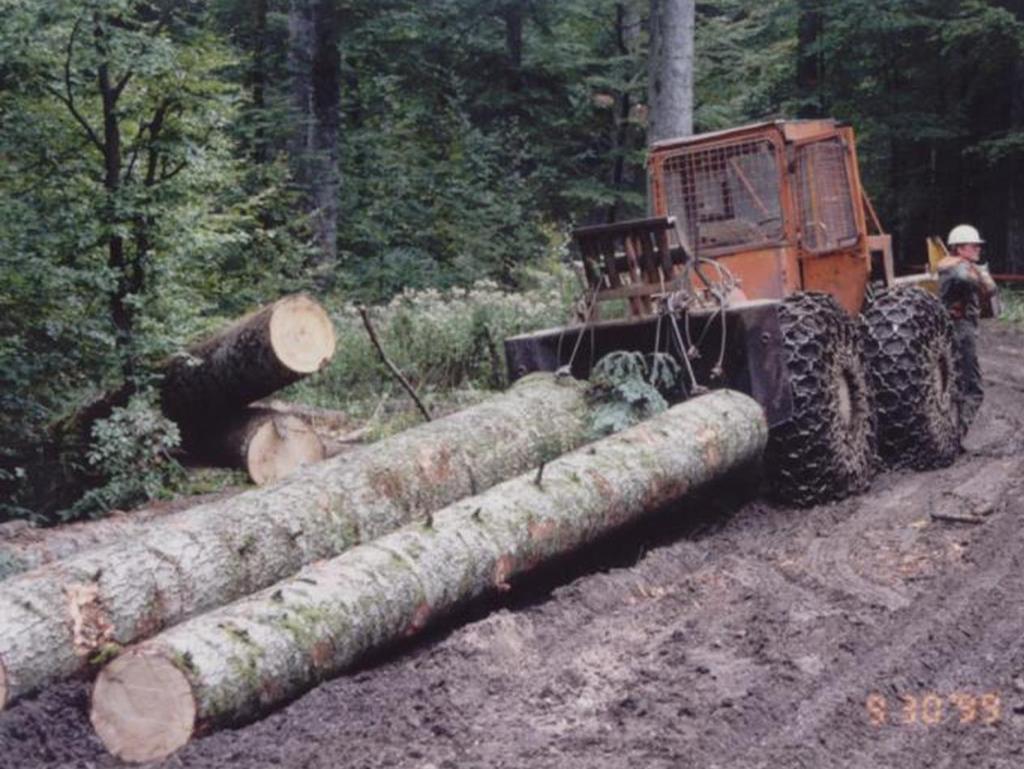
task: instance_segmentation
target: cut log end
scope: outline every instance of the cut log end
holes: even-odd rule
[[[318,371],[334,354],[336,341],[333,326],[327,313],[318,303],[303,295],[297,295],[279,301],[274,307],[269,326],[271,347],[280,363],[296,373],[307,374]]]
[[[257,486],[272,483],[285,477],[301,466],[323,460],[326,454],[324,444],[306,421],[298,417],[287,415],[276,415],[261,424],[249,441],[245,458],[247,471]]]
[[[185,674],[169,660],[162,657],[129,653],[115,660],[102,671],[97,679],[92,697],[91,721],[98,735],[108,750],[122,760],[139,763],[164,758],[185,745],[193,734],[197,709],[191,687]]]

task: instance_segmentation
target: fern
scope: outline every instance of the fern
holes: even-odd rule
[[[680,366],[672,357],[661,353],[645,356],[638,352],[617,351],[607,355],[597,362],[592,372],[588,397],[593,407],[590,428],[591,435],[596,438],[618,432],[666,410],[670,406],[665,394],[677,393],[680,388]]]

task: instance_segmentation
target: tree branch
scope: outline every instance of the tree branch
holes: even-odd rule
[[[69,110],[72,115],[82,128],[91,142],[98,148],[101,153],[105,153],[106,149],[105,144],[101,142],[97,134],[75,105],[71,80],[71,63],[73,52],[74,41],[82,22],[82,17],[78,17],[69,37],[66,49],[66,56],[64,66],[64,79],[66,95],[48,84],[44,85],[45,89],[58,98]]]
[[[113,89],[113,93],[115,101],[120,96],[123,90],[135,72],[129,69],[115,85]]]
[[[430,413],[419,397],[415,390],[402,373],[387,356],[380,343],[371,322],[368,311],[365,306],[359,305],[358,310],[372,343],[376,349],[381,359],[413,400],[426,421],[431,421],[432,417]]]
[[[153,186],[167,181],[175,176],[183,170],[188,164],[188,160],[183,160],[170,171],[162,174],[154,180]]]
[[[150,134],[150,140],[155,141],[160,133],[166,114],[173,105],[175,100],[170,98],[164,98],[156,108],[152,120],[141,123],[129,150],[130,156],[125,177],[126,182],[131,179],[133,169],[144,144],[142,140],[143,134],[148,130]]]

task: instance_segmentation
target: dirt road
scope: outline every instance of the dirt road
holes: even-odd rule
[[[701,500],[617,539],[586,559],[562,565],[520,589],[504,607],[479,607],[428,638],[367,665],[362,671],[326,684],[259,723],[198,740],[162,767],[420,767],[537,767],[868,768],[1022,767],[1024,757],[1024,336],[989,325],[982,346],[987,398],[956,465],[940,472],[882,474],[866,496],[807,510],[776,508],[759,501]],[[87,719],[87,685],[73,682],[52,689],[0,715],[0,767],[116,767],[92,735]]]

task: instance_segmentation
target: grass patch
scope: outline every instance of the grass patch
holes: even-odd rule
[[[369,308],[372,322],[386,352],[431,407],[444,413],[453,399],[458,406],[469,405],[506,384],[503,339],[516,334],[565,323],[579,290],[578,279],[563,267],[530,273],[527,288],[512,292],[489,281],[478,282],[469,288],[406,290],[386,304]],[[404,406],[391,406],[408,400],[378,356],[363,327],[355,304],[338,297],[323,300],[334,322],[338,340],[336,354],[327,368],[286,390],[280,397],[348,412],[357,420],[375,417],[382,427],[373,431],[388,434],[408,425]]]
[[[1018,289],[1003,289],[1000,294],[1000,298],[1002,305],[1002,309],[999,320],[1002,322],[1019,328],[1024,327],[1024,290]]]

